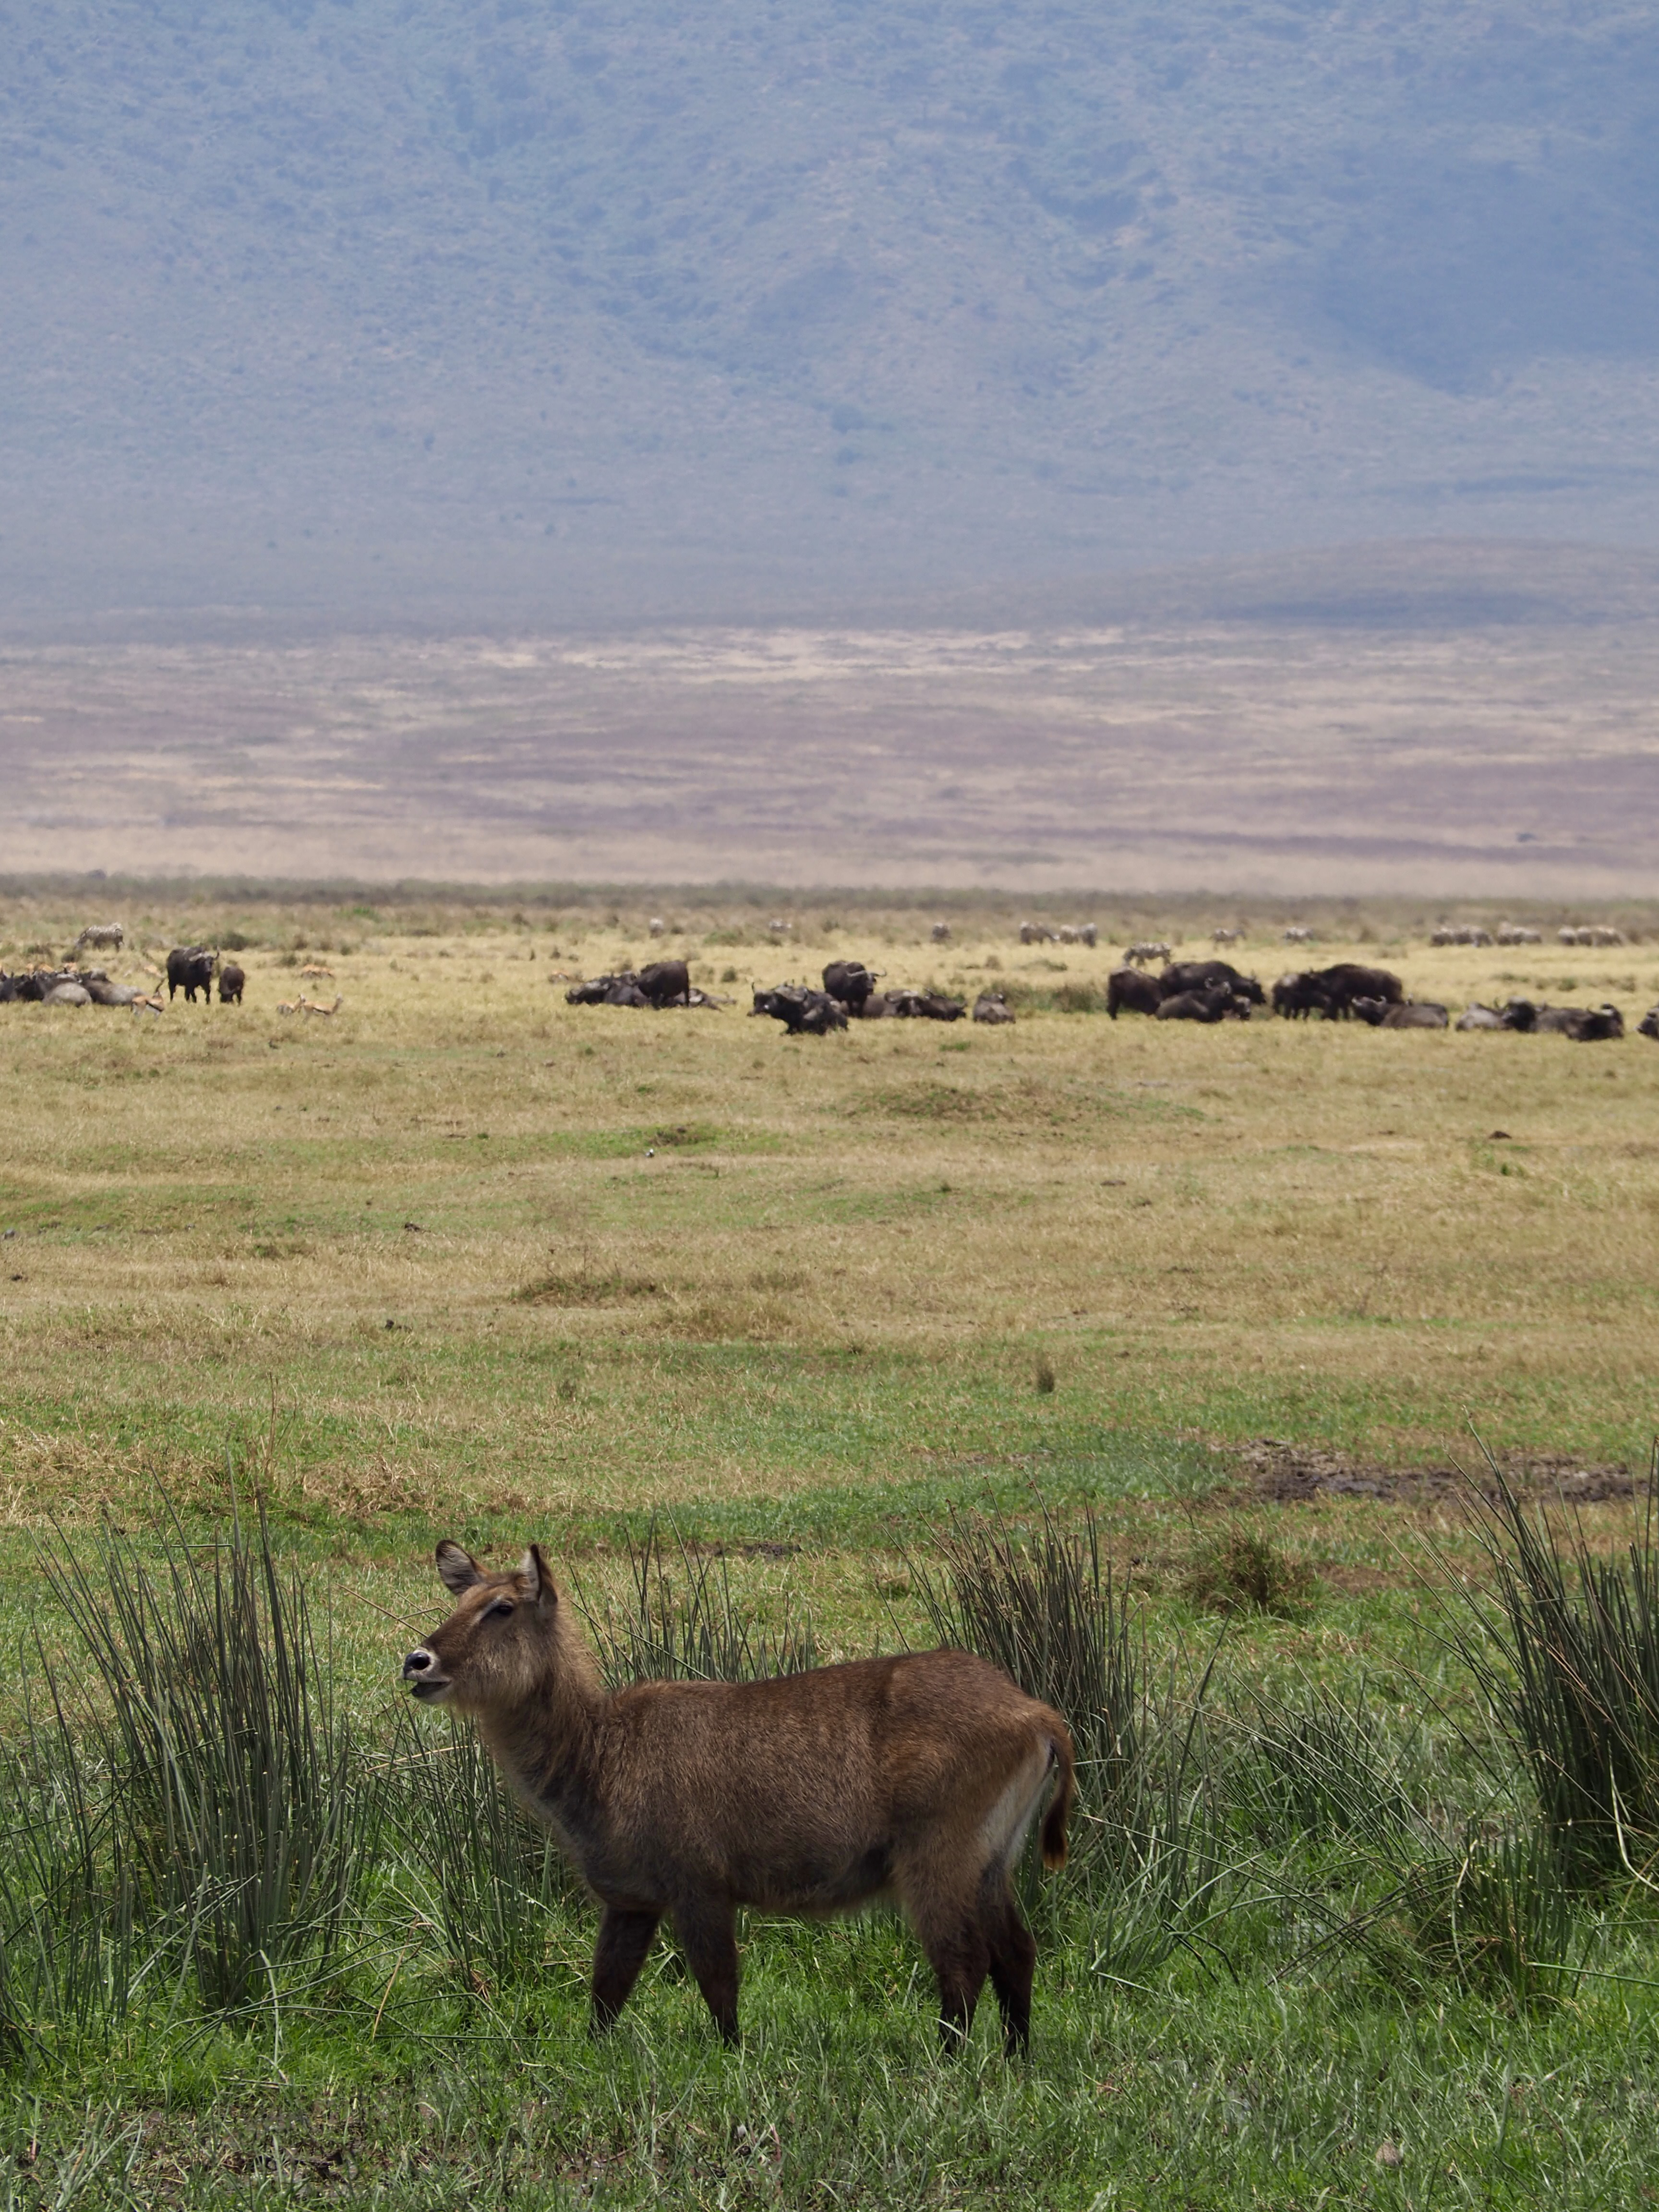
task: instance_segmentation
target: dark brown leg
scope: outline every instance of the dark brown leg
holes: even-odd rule
[[[592,1973],[591,2030],[597,2036],[609,2028],[625,2004],[647,1956],[658,1924],[658,1915],[646,1911],[631,1911],[607,1906],[604,1911],[595,1951]]]
[[[1004,1885],[1000,1896],[993,1898],[988,1909],[990,1977],[1002,2016],[1007,2054],[1013,2057],[1029,2050],[1031,1995],[1036,1947],[1012,1892]]]
[[[673,1925],[690,1966],[724,2042],[735,2046],[739,2041],[738,2009],[738,1965],[732,1911],[728,1905],[713,1900],[701,1900],[675,1911]]]
[[[989,1946],[977,1918],[963,1920],[947,1938],[928,1940],[925,1945],[939,1987],[941,2048],[948,2057],[965,2048],[989,1962]]]

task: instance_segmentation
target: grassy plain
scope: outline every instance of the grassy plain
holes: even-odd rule
[[[224,1505],[229,1459],[269,1486],[281,1540],[329,1592],[336,1665],[354,1710],[389,1732],[395,1656],[435,1611],[428,1546],[440,1532],[500,1552],[538,1534],[602,1597],[653,1512],[724,1553],[734,1589],[763,1620],[805,1603],[827,1656],[922,1633],[914,1561],[951,1509],[1098,1510],[1112,1556],[1141,1595],[1156,1663],[1188,1682],[1212,1637],[1188,1569],[1221,1528],[1243,1526],[1314,1572],[1311,1605],[1235,1624],[1221,1659],[1228,1694],[1318,1680],[1367,1701],[1439,1799],[1490,1818],[1494,1784],[1458,1732],[1475,1713],[1421,1591],[1423,1532],[1469,1556],[1437,1492],[1274,1503],[1252,1490],[1248,1446],[1266,1436],[1391,1469],[1471,1460],[1470,1424],[1499,1453],[1637,1466],[1653,1431],[1659,1049],[1261,1021],[1206,1030],[1091,1012],[1114,951],[1017,944],[1012,910],[963,906],[943,947],[915,908],[796,914],[783,933],[756,907],[677,910],[654,945],[638,908],[258,905],[159,915],[113,971],[137,975],[163,942],[244,937],[248,1003],[144,1016],[20,1006],[1,1009],[0,1617],[63,1648],[33,1587],[34,1546],[108,1508],[137,1528],[160,1480],[194,1515]],[[349,1973],[222,2035],[160,2022],[23,2066],[1,2110],[0,2205],[150,2202],[996,2203],[1268,2205],[1638,2203],[1659,2154],[1651,2077],[1659,1953],[1626,1902],[1585,1922],[1592,1974],[1547,2007],[1317,1951],[1308,1931],[1344,1870],[1269,1874],[1245,1850],[1227,1874],[1225,1923],[1138,1952],[1092,1881],[1048,1892],[1035,2058],[938,2069],[916,1954],[892,1926],[750,1931],[744,2055],[718,2053],[666,1953],[625,2035],[599,2053],[582,2042],[577,1982],[590,1924],[577,1899],[557,1902],[538,1978],[468,1991],[395,1878]],[[1382,958],[1423,998],[1659,999],[1659,949],[1429,949],[1418,916],[1385,910],[1313,957]],[[1010,990],[1012,1029],[883,1023],[800,1041],[745,1014],[750,982],[813,972],[831,954],[862,955],[897,981]],[[729,1008],[658,1015],[566,1006],[563,978],[682,951]],[[0,963],[68,940],[80,915],[36,906],[0,912]],[[1618,1498],[1587,1515],[1598,1542],[1629,1528]],[[1260,937],[1241,957],[1270,978],[1285,949]],[[281,1013],[303,991],[339,1012]]]

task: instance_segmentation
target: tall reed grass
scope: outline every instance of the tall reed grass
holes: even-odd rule
[[[1588,1885],[1649,1869],[1659,1851],[1659,1452],[1656,1449],[1641,1524],[1621,1555],[1595,1556],[1576,1514],[1525,1509],[1494,1462],[1492,1495],[1473,1494],[1474,1524],[1490,1572],[1490,1591],[1468,1585],[1448,1570],[1442,1588],[1462,1597],[1449,1611],[1450,1642],[1476,1680],[1514,1756],[1529,1778],[1539,1813],[1555,1851],[1573,1878]]]

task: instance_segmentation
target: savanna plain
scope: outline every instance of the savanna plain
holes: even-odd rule
[[[1301,906],[1316,947],[1289,953],[1278,915],[1206,903],[698,896],[294,897],[130,891],[114,977],[150,981],[169,944],[216,943],[247,970],[244,1005],[0,1009],[0,2207],[219,2204],[1425,2206],[1644,2203],[1659,2173],[1659,1566],[1647,1516],[1659,1203],[1659,1051],[1633,1025],[1659,995],[1659,912],[1622,908],[1623,946],[1539,945],[1431,948],[1426,906]],[[1067,1711],[1085,1761],[1071,1865],[1019,1876],[1040,1948],[1032,2052],[1006,2060],[988,2004],[965,2058],[942,2061],[921,1954],[895,1919],[745,1928],[742,2050],[724,2051],[668,1943],[608,2040],[586,2033],[592,1908],[499,1792],[465,1729],[403,1704],[397,1662],[445,1610],[430,1551],[447,1534],[495,1564],[541,1540],[615,1681],[642,1670],[740,1674],[941,1640],[973,1642]],[[1632,1033],[1614,1043],[1259,1019],[1208,1027],[1103,1014],[1104,977],[1132,937],[1207,954],[1211,927],[1245,921],[1247,969],[1358,957],[1393,967],[1417,998],[1619,1002]],[[964,996],[1006,991],[1012,1026],[890,1020],[797,1040],[747,1012],[750,992],[840,956]],[[570,979],[677,956],[719,1006],[656,1012],[567,1005]],[[61,956],[90,913],[84,890],[40,890],[0,902],[0,966]],[[1018,942],[1030,914],[1100,924],[1099,947]]]

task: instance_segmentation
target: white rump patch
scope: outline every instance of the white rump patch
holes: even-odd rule
[[[989,1863],[1008,1868],[1019,1855],[1027,1831],[1040,1803],[1051,1763],[1047,1743],[1034,1747],[987,1814],[979,1832]]]

